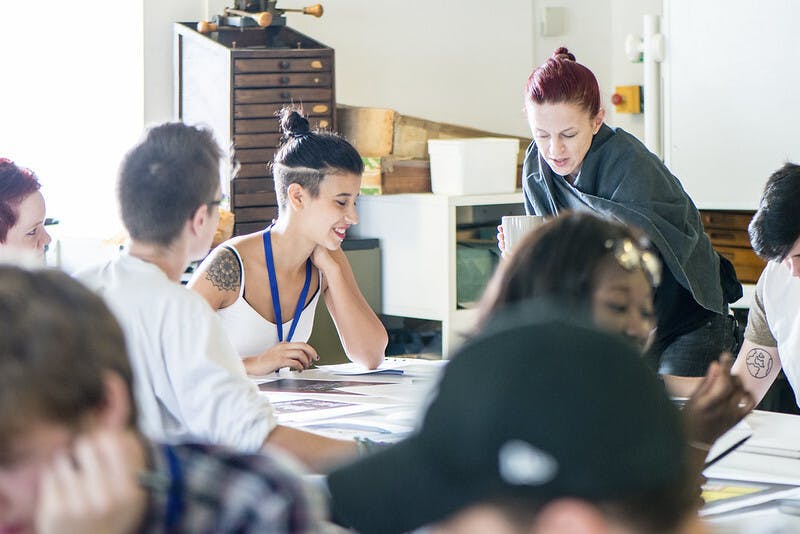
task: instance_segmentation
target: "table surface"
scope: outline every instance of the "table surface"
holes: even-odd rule
[[[367,437],[376,441],[393,442],[402,440],[416,428],[436,390],[436,386],[447,361],[410,358],[388,358],[382,367],[402,374],[346,374],[359,368],[352,364],[314,368],[300,372],[285,370],[255,379],[264,388],[282,388],[278,391],[263,391],[274,404],[279,423],[338,438]],[[789,484],[800,487],[800,416],[755,411],[727,434],[721,438],[709,454],[710,459],[743,435],[752,434],[747,443],[715,464],[704,473],[710,479]],[[775,503],[768,503],[750,508],[704,518],[711,532],[717,534],[762,534],[800,533],[800,516],[781,512]]]
[[[352,364],[322,366],[300,372],[283,369],[266,377],[256,378],[262,390],[270,399],[276,411],[279,423],[304,429],[335,438],[365,437],[380,442],[395,442],[403,439],[413,431],[433,394],[440,374],[446,364],[446,360],[429,360],[414,358],[387,358],[381,368],[385,373],[350,374],[364,369]]]

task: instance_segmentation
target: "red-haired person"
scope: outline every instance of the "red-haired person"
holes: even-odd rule
[[[737,340],[736,323],[727,305],[741,297],[742,290],[732,265],[715,252],[705,232],[697,209],[679,181],[659,159],[631,134],[604,124],[605,111],[601,106],[598,83],[591,70],[575,61],[575,56],[565,48],[558,48],[547,61],[532,72],[526,86],[525,105],[533,140],[526,153],[522,178],[526,213],[553,217],[565,210],[592,211],[643,230],[655,248],[664,266],[662,280],[655,293],[654,304],[658,321],[648,356],[658,363],[661,374],[700,377],[721,352],[734,350]],[[498,238],[501,250],[505,248],[501,229]]]
[[[51,239],[44,226],[45,214],[45,201],[39,190],[41,185],[32,171],[15,165],[10,159],[0,158],[0,250],[7,248],[12,249],[32,250],[39,256],[43,256],[46,249]]]

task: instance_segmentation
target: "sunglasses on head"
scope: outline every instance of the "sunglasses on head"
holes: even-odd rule
[[[637,268],[641,268],[654,287],[659,286],[661,279],[661,264],[656,254],[637,244],[632,240],[628,238],[610,239],[603,243],[606,249],[612,251],[614,257],[620,266],[628,271],[632,271]]]

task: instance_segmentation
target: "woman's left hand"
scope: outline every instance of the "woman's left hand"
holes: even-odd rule
[[[334,256],[335,251],[341,254],[343,254],[340,248],[333,252],[323,246],[317,245],[312,252],[311,257],[312,262],[318,269],[324,273],[329,273],[331,269],[338,268],[338,264]]]
[[[756,403],[751,393],[745,390],[739,377],[731,374],[730,370],[733,362],[732,356],[725,352],[717,362],[712,362],[701,384],[690,398],[684,410],[690,440],[710,445],[736,424],[753,409]]]

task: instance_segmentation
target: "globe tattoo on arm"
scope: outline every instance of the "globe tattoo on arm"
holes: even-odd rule
[[[770,373],[773,368],[774,360],[772,354],[760,348],[753,348],[746,354],[746,363],[748,371],[754,378],[766,378]]]
[[[227,291],[238,292],[240,285],[241,274],[239,263],[233,252],[228,249],[223,248],[216,254],[206,272],[205,277],[213,286],[222,291]]]

